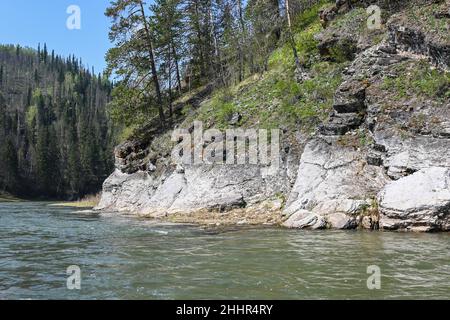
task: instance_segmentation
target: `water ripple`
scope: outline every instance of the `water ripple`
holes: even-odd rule
[[[164,223],[123,216],[101,217],[97,213],[50,206],[45,203],[27,203],[0,204],[0,299],[211,299],[385,299],[450,299],[450,234],[413,234],[376,232],[306,231],[285,230],[274,228],[233,228],[229,230],[206,230],[199,227]],[[66,267],[77,264],[82,269],[82,290],[72,292],[66,288]],[[367,268],[372,264],[381,268],[381,290],[367,289]]]

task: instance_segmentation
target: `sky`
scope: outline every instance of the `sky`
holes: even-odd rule
[[[95,72],[102,72],[106,65],[104,60],[105,54],[111,46],[108,37],[110,21],[104,14],[105,10],[109,4],[109,0],[0,0],[0,44],[12,44],[36,48],[40,42],[42,47],[45,42],[50,53],[53,48],[56,54],[66,57],[72,54],[82,59],[84,66],[95,67]],[[66,20],[73,21],[71,13],[67,13],[67,8],[73,4],[80,8],[80,29],[68,29]]]

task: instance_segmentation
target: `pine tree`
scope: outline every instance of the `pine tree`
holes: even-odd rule
[[[52,50],[51,57],[51,65],[53,69],[55,62],[55,52],[56,51]]]
[[[181,76],[179,62],[181,58],[179,54],[180,48],[183,42],[182,35],[183,24],[182,20],[183,18],[180,6],[181,6],[181,0],[156,0],[154,4],[150,7],[153,13],[153,25],[156,35],[158,48],[166,53],[165,58],[171,60],[165,62],[172,70],[172,63],[176,78],[178,92],[181,93]]]
[[[38,84],[40,79],[38,70],[37,67],[34,71],[34,81],[37,85]]]
[[[40,44],[39,42],[37,51],[38,65],[41,61],[41,49]]]
[[[113,19],[113,26],[111,27],[110,40],[117,43],[117,47],[110,50],[107,56],[108,67],[109,71],[124,75],[123,79],[126,81],[126,86],[132,89],[124,94],[132,98],[131,103],[141,103],[140,99],[142,95],[148,92],[150,76],[156,98],[156,108],[158,111],[161,127],[165,125],[165,117],[160,83],[156,63],[156,59],[154,49],[154,37],[148,16],[145,10],[145,2],[141,0],[117,0],[112,2],[110,7],[105,11],[107,16]],[[126,59],[136,51],[140,54],[135,59]],[[133,34],[130,39],[124,40],[129,34]],[[123,90],[116,93],[122,94]],[[125,66],[121,62],[125,62]]]

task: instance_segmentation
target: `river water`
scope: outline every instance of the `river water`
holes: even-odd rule
[[[213,230],[194,226],[169,224],[122,216],[105,217],[75,209],[50,206],[46,203],[0,203],[0,299],[257,299],[419,299],[450,299],[450,233],[426,234],[350,231],[302,231],[273,228],[231,228],[224,230]],[[67,268],[72,265],[80,266],[81,274],[81,290],[67,289]],[[368,266],[380,267],[380,289],[367,289]]]

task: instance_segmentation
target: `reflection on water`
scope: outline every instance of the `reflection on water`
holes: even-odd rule
[[[131,217],[103,217],[91,212],[78,212],[73,209],[49,206],[45,203],[0,204],[0,299],[78,299],[233,299],[324,299],[379,298],[383,299],[450,298],[450,237],[449,233],[433,234],[391,233],[355,231],[301,231],[272,228],[209,230],[194,226],[165,224]],[[81,269],[81,291],[71,291],[66,288],[66,267],[77,264]],[[382,273],[380,290],[367,290],[368,265],[379,265]]]

